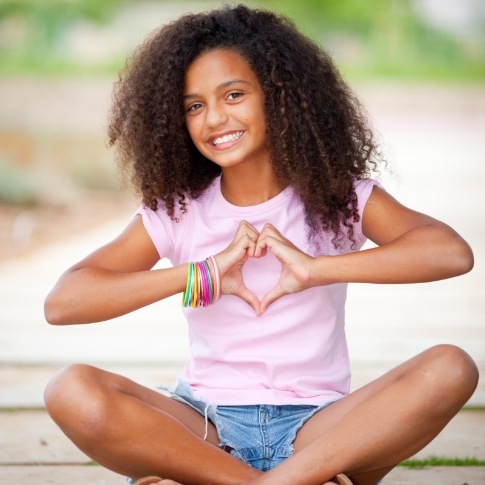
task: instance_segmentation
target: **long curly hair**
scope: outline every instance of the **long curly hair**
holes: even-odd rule
[[[269,11],[238,5],[195,14],[188,14],[152,33],[127,61],[114,88],[108,129],[109,145],[117,147],[119,164],[123,173],[128,174],[144,205],[156,211],[160,204],[174,220],[178,210],[185,211],[188,198],[198,198],[221,172],[221,168],[202,155],[194,146],[187,131],[183,103],[184,76],[189,65],[201,54],[214,49],[229,49],[235,51],[252,67],[258,78],[264,94],[268,144],[271,163],[277,178],[284,185],[293,187],[303,203],[310,237],[316,236],[323,230],[333,232],[333,243],[336,247],[345,239],[353,240],[353,222],[359,221],[357,199],[353,186],[354,180],[368,177],[376,168],[379,152],[361,104],[341,77],[330,56],[317,44],[300,33],[290,20]]]

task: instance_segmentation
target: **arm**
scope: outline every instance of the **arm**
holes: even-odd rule
[[[383,190],[374,188],[364,210],[362,224],[364,234],[379,247],[330,258],[317,258],[314,277],[317,284],[328,279],[332,282],[401,283],[412,283],[432,281],[453,277],[470,271],[473,266],[473,254],[468,244],[449,226],[426,215],[408,209]]]
[[[374,188],[364,210],[362,224],[364,234],[379,247],[337,256],[324,256],[313,258],[303,253],[271,226],[267,225],[261,233],[255,253],[257,257],[263,249],[270,248],[283,265],[282,274],[278,285],[263,298],[261,305],[262,313],[274,301],[284,295],[300,291],[310,287],[345,282],[378,283],[413,283],[431,281],[453,277],[470,271],[473,266],[473,254],[468,244],[449,226],[428,216],[408,209],[383,190]]]
[[[136,217],[119,237],[96,251],[66,271],[46,298],[45,305],[45,317],[50,324],[60,325],[90,323],[106,320],[120,316],[185,290],[187,279],[187,265],[183,264],[173,268],[152,270],[159,259],[159,255],[143,224],[141,217]],[[216,256],[220,273],[222,294],[231,294],[243,299],[259,314],[259,302],[255,295],[245,287],[242,277],[242,267],[249,256],[253,253],[258,233],[250,224],[242,220],[230,245]]]
[[[84,259],[67,270],[60,278],[45,300],[45,317],[50,324],[60,325],[97,322],[117,317],[175,294],[184,290],[187,274],[186,265],[166,269],[150,270],[160,258],[157,251],[143,225],[142,218],[139,216],[134,218],[121,235],[111,242],[97,250]]]

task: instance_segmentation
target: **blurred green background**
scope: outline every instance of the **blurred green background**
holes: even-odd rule
[[[344,72],[354,78],[382,76],[402,76],[423,79],[481,81],[485,80],[485,2],[481,0],[277,0],[248,1],[251,5],[267,7],[281,12],[293,19],[302,30],[329,49]],[[154,27],[173,13],[207,8],[217,4],[200,1],[185,2],[120,0],[1,0],[0,5],[0,69],[2,74],[34,73],[55,75],[80,73],[84,75],[114,73],[122,64],[128,49],[140,41],[145,28]]]
[[[53,227],[60,227],[76,216],[80,230],[84,219],[87,223],[117,213],[121,204],[131,205],[121,193],[112,153],[105,146],[105,128],[112,84],[127,55],[151,30],[184,12],[219,6],[217,2],[194,1],[78,0],[0,0],[0,246],[0,255],[7,257],[39,242],[47,242],[56,235]],[[485,0],[277,0],[260,0],[246,3],[281,12],[294,20],[300,29],[327,48],[351,85],[370,90],[369,86],[392,86],[397,97],[403,85],[436,86],[459,86],[463,89],[485,85]],[[93,212],[101,199],[103,209]]]

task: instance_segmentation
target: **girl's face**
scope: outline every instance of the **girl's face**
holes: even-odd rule
[[[184,104],[186,115],[186,123],[191,139],[200,152],[223,169],[238,166],[261,168],[262,163],[269,163],[269,155],[266,140],[266,125],[264,109],[264,95],[257,76],[246,61],[239,54],[229,50],[214,50],[203,54],[194,60],[187,70],[184,85]]]

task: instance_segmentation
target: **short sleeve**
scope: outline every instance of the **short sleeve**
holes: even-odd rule
[[[359,179],[354,184],[354,188],[358,201],[358,207],[359,221],[354,224],[354,236],[355,244],[353,249],[358,250],[363,246],[367,239],[364,235],[362,229],[362,219],[365,207],[374,187],[378,187],[385,190],[381,183],[374,179]]]
[[[173,240],[173,231],[172,227],[174,223],[164,211],[160,210],[161,209],[154,211],[142,205],[136,210],[134,216],[141,215],[144,226],[147,232],[155,246],[160,256],[160,259],[167,258],[172,260],[174,247]]]

